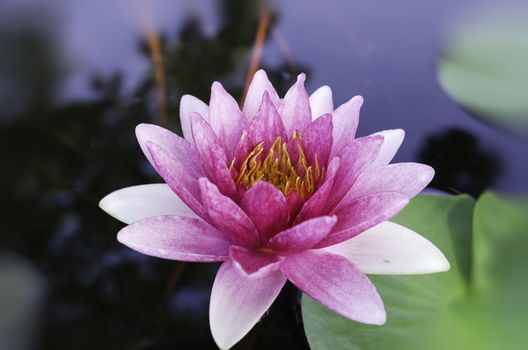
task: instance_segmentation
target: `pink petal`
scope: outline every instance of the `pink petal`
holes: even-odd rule
[[[311,164],[315,164],[315,156],[317,155],[319,161],[322,166],[327,164],[332,146],[332,114],[326,114],[313,121],[306,129],[303,134],[303,144],[308,160]]]
[[[194,143],[191,126],[191,113],[196,113],[198,114],[207,121],[209,120],[209,106],[199,99],[191,95],[185,95],[181,97],[180,106],[180,121],[183,134],[186,140],[190,142],[190,143]]]
[[[152,142],[157,144],[167,151],[171,156],[182,165],[195,177],[200,177],[204,175],[204,173],[201,167],[198,155],[195,149],[189,142],[168,130],[158,126],[150,124],[139,124],[136,128],[136,137],[141,148],[150,163],[154,166],[152,157],[147,147],[147,142]]]
[[[405,134],[404,130],[400,129],[396,129],[392,130],[387,130],[375,133],[370,136],[378,135],[382,135],[384,139],[383,144],[376,160],[369,165],[369,168],[372,168],[381,166],[388,165],[395,155],[396,154],[404,139]]]
[[[247,156],[256,145],[250,137],[247,130],[244,130],[241,135],[240,139],[235,148],[233,160],[234,160],[234,164],[237,169],[240,168],[241,163],[244,161]]]
[[[326,86],[322,86],[310,95],[309,100],[312,116],[312,120],[316,120],[320,116],[329,113],[333,112],[334,108],[333,107],[333,103],[332,92],[331,88],[325,85]]]
[[[269,80],[264,70],[258,70],[255,74],[251,83],[250,83],[243,107],[243,112],[250,122],[258,111],[260,107],[263,97],[264,93],[267,92],[268,96],[275,107],[278,107],[280,99],[275,89]]]
[[[230,255],[236,266],[242,270],[244,274],[252,275],[252,277],[259,276],[270,273],[270,270],[278,270],[280,266],[281,257],[269,253],[236,246],[230,246]]]
[[[283,141],[286,140],[287,137],[285,128],[281,118],[271,100],[267,92],[265,92],[262,101],[262,103],[258,112],[253,119],[249,127],[249,137],[256,143],[263,141],[265,150],[268,150],[278,136],[281,136]]]
[[[300,211],[303,205],[304,201],[304,199],[296,192],[291,192],[287,197],[286,199],[288,204],[290,216],[288,217],[296,217]]]
[[[368,324],[380,325],[386,322],[386,315],[382,301],[374,286],[362,272],[344,257],[326,252],[313,250],[288,257],[281,266],[281,271],[300,289],[311,297],[338,314],[355,321]]]
[[[323,239],[327,235],[337,222],[337,216],[323,216],[305,221],[287,230],[280,232],[269,240],[268,247],[273,250],[279,252],[296,253],[304,251],[313,247]]]
[[[209,170],[211,174],[210,178],[216,185],[220,190],[221,193],[226,195],[234,199],[238,199],[238,192],[234,181],[227,165],[225,162],[225,155],[224,151],[220,145],[216,144],[211,144],[208,154],[211,161],[212,169]]]
[[[368,137],[359,138],[352,141],[338,153],[341,163],[339,169],[335,177],[334,186],[330,195],[327,208],[330,210],[336,206],[351,188],[357,177],[377,156],[383,141],[382,136],[366,136]]]
[[[356,96],[340,106],[332,113],[333,117],[333,142],[332,155],[336,155],[353,140],[354,140],[359,121],[359,117],[360,109],[363,103],[363,98],[360,96]]]
[[[272,235],[282,230],[288,222],[289,210],[287,202],[282,192],[270,183],[263,181],[259,181],[250,188],[244,195],[241,202],[241,206],[252,220],[260,234],[262,242],[266,242]]]
[[[357,178],[351,189],[342,201],[343,204],[358,197],[381,192],[398,192],[412,198],[422,191],[432,179],[434,175],[434,170],[429,166],[417,163],[398,163],[371,169],[360,174]]]
[[[202,161],[202,165],[208,178],[216,184],[222,193],[233,198],[237,198],[237,190],[227,164],[227,157],[222,146],[217,142],[219,142],[214,133],[207,122],[197,114],[192,114],[192,129],[194,138],[198,152]]]
[[[218,82],[214,82],[211,91],[211,97],[209,106],[210,118],[209,122],[212,129],[219,139],[222,146],[223,146],[228,159],[232,159],[235,147],[239,140],[243,129],[247,129],[247,121],[234,98],[230,94],[226,92],[222,85]]]
[[[216,344],[222,349],[229,349],[247,334],[271,305],[286,282],[286,278],[278,271],[256,278],[246,275],[229,260],[221,266],[218,272],[212,289],[209,314],[211,331]]]
[[[398,212],[407,205],[409,198],[406,196],[397,192],[384,192],[364,196],[355,199],[343,206],[340,205],[331,212],[338,217],[338,222],[334,227],[331,233],[316,246],[320,248],[336,244],[343,241],[351,238],[359,234],[367,229],[387,220]]]
[[[174,260],[198,262],[205,262],[224,261],[228,259],[229,249],[229,242],[221,232],[199,219],[179,216],[160,216],[142,220],[123,228],[118,234],[118,241],[127,246],[137,251],[147,255]]]
[[[153,165],[158,173],[185,204],[190,207],[193,211],[201,217],[206,219],[207,215],[204,208],[201,203],[200,197],[200,193],[197,179],[183,166],[176,160],[169,155],[168,152],[158,145],[148,141],[147,146],[149,153],[153,160]]]
[[[220,142],[217,136],[212,129],[210,125],[200,114],[196,113],[190,113],[191,121],[191,129],[196,145],[198,152],[202,151],[208,147],[211,143],[215,143],[219,144]]]
[[[293,164],[297,163],[299,156],[299,147],[304,147],[301,138],[295,137],[297,138],[290,138],[287,143],[287,148],[292,164]]]
[[[204,177],[199,180],[202,202],[215,227],[222,231],[234,243],[246,247],[254,247],[260,245],[260,240],[259,235],[252,221],[240,207],[228,197],[221,194],[216,186]]]
[[[309,102],[309,98],[304,86],[305,76],[304,74],[300,74],[297,79],[297,81],[288,91],[285,96],[279,109],[279,112],[281,116],[288,135],[291,137],[296,130],[303,131],[311,123],[311,111]]]
[[[305,202],[295,220],[296,223],[298,223],[320,215],[326,207],[330,195],[333,188],[335,176],[340,166],[340,159],[336,156],[330,163],[327,170],[325,179],[323,183],[309,199]]]

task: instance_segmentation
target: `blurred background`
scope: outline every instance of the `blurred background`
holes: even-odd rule
[[[365,98],[358,135],[364,135],[384,129],[404,128],[407,137],[394,161],[418,161],[432,165],[437,172],[431,188],[450,194],[467,193],[477,198],[486,188],[513,195],[526,194],[528,187],[528,10],[525,1],[476,0],[454,1],[383,0],[365,1],[328,0],[254,1],[234,0],[0,0],[0,178],[1,213],[0,228],[0,349],[214,349],[207,319],[209,296],[217,266],[181,263],[146,257],[118,244],[115,234],[123,225],[100,210],[97,202],[105,195],[122,187],[159,181],[135,142],[134,127],[141,122],[161,124],[179,133],[179,97],[188,93],[208,101],[212,81],[219,80],[233,96],[241,99],[249,76],[258,68],[264,68],[282,95],[300,72],[306,72],[309,93],[324,84],[332,87],[336,107],[358,93]],[[285,291],[267,316],[235,349],[308,349],[293,292]]]

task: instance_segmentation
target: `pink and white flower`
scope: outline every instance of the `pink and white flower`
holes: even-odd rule
[[[435,171],[427,165],[414,163],[389,164],[404,138],[404,130],[388,130],[355,139],[362,99],[358,95],[334,110],[331,89],[325,85],[309,96],[304,87],[305,74],[299,75],[297,81],[281,100],[265,73],[262,69],[255,74],[242,109],[218,82],[213,83],[209,105],[190,95],[181,99],[180,115],[184,138],[155,125],[141,124],[136,129],[138,141],[147,158],[166,183],[128,187],[109,194],[99,203],[102,209],[128,225],[118,233],[118,241],[144,254],[167,259],[196,262],[222,262],[213,286],[210,304],[210,325],[213,337],[220,348],[229,349],[248,332],[270,306],[288,279],[302,291],[338,314],[362,323],[381,325],[387,320],[383,304],[374,286],[364,274],[422,274],[449,270],[449,264],[443,254],[430,242],[413,231],[387,220],[398,212],[431,181]]]

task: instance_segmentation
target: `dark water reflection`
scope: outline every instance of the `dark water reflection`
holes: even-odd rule
[[[430,186],[454,193],[467,193],[477,197],[484,191],[492,186],[501,172],[501,163],[496,153],[493,149],[486,149],[480,144],[477,138],[468,132],[456,128],[452,128],[429,136],[426,143],[419,152],[418,161],[431,165],[434,169],[441,169],[436,174]]]
[[[0,224],[0,243],[3,250],[14,252],[31,262],[47,281],[45,305],[37,344],[43,349],[213,349],[207,318],[209,295],[217,266],[171,262],[140,255],[118,244],[114,236],[122,225],[101,211],[97,205],[100,198],[115,189],[159,180],[141,154],[134,136],[134,126],[142,122],[160,123],[156,85],[151,68],[144,74],[136,73],[132,80],[120,70],[106,74],[95,73],[83,83],[92,88],[88,96],[74,99],[54,96],[70,68],[55,45],[60,26],[36,19],[29,6],[15,16],[6,16],[11,5],[2,5],[4,20],[0,30],[0,138],[2,213]],[[434,166],[438,173],[433,186],[449,192],[468,192],[475,195],[490,186],[509,191],[525,191],[528,168],[522,160],[528,149],[526,141],[479,123],[453,104],[440,90],[435,80],[434,61],[439,49],[441,28],[457,8],[454,4],[426,4],[406,0],[409,10],[393,4],[356,4],[343,1],[302,3],[294,1],[277,5],[272,12],[271,23],[280,32],[268,35],[262,65],[283,93],[300,70],[311,73],[308,86],[312,89],[322,84],[332,85],[336,104],[359,92],[367,98],[360,129],[361,134],[397,127],[407,129],[407,139],[396,161],[420,160]],[[168,120],[171,128],[179,130],[177,116],[179,96],[187,92],[207,100],[211,82],[219,78],[234,96],[241,95],[259,18],[258,3],[239,0],[225,0],[215,5],[205,2],[214,15],[191,12],[171,26],[178,31],[162,33],[161,50],[164,61]],[[262,322],[237,348],[242,349],[307,348],[292,300],[298,296],[289,286]],[[137,53],[148,68],[151,61],[147,42],[137,35]],[[99,21],[95,16],[84,19],[96,27]],[[102,42],[114,40],[110,36],[97,38]],[[21,329],[18,337],[32,336]],[[59,10],[62,3],[53,2]]]

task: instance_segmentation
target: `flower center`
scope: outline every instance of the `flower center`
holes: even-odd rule
[[[282,140],[282,137],[277,137],[266,153],[264,141],[257,144],[241,163],[237,168],[235,159],[231,162],[230,170],[237,186],[246,190],[259,181],[266,181],[272,184],[283,192],[286,197],[295,192],[305,199],[313,193],[323,174],[323,170],[320,164],[316,153],[312,161],[307,158],[302,142],[302,136],[300,132],[296,131],[291,139],[287,142]]]

